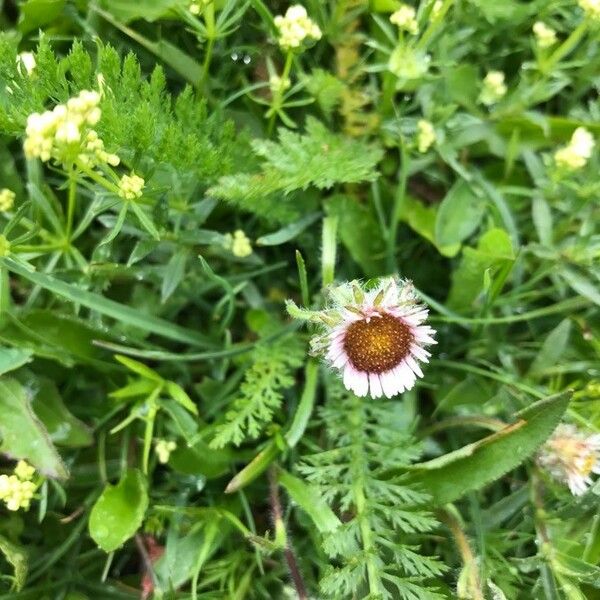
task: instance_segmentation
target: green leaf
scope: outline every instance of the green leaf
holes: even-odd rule
[[[198,410],[196,405],[191,399],[184,389],[176,383],[172,381],[167,381],[165,385],[168,393],[172,398],[182,406],[193,414],[198,415]]]
[[[160,384],[162,384],[164,380],[158,373],[144,364],[134,359],[121,355],[115,355],[115,359],[126,367],[131,371],[144,378],[149,379]]]
[[[13,348],[4,348],[0,347],[0,375],[2,375],[13,370],[17,369],[31,361],[32,351],[27,349]]]
[[[459,266],[452,274],[452,284],[447,304],[448,308],[462,310],[472,308],[473,304],[483,290],[485,272],[490,270],[494,273],[509,267],[514,261],[513,247],[509,235],[503,229],[495,228],[485,233],[480,239],[477,248],[464,247],[463,257]]]
[[[170,297],[180,284],[184,277],[186,264],[188,257],[188,251],[184,248],[175,252],[165,267],[161,291],[161,302],[163,303]]]
[[[51,440],[57,445],[69,447],[86,447],[92,445],[94,440],[91,430],[68,410],[64,403],[54,382],[46,377],[38,377],[29,384],[34,391],[31,405],[33,410],[48,432]]]
[[[7,561],[13,568],[13,584],[12,589],[18,592],[22,589],[26,581],[28,570],[28,560],[26,550],[1,535],[0,536],[0,551]]]
[[[146,213],[142,207],[135,202],[131,202],[130,205],[133,211],[134,212],[143,228],[156,240],[160,240],[160,234],[153,222],[151,218]]]
[[[225,493],[230,494],[240,490],[245,487],[253,481],[266,470],[269,466],[281,452],[280,446],[276,440],[271,440],[264,449],[259,452],[250,463],[243,468],[240,472],[231,479],[225,489]]]
[[[64,479],[68,476],[67,470],[52,443],[48,432],[32,410],[29,396],[24,386],[13,378],[5,378],[0,381],[0,436],[2,440],[0,447],[0,452],[9,456],[14,459],[25,459],[39,471],[49,477]]]
[[[538,376],[541,372],[550,367],[555,365],[567,346],[571,329],[571,322],[567,317],[557,325],[549,334],[544,341],[540,350],[530,367],[529,374],[533,376]]]
[[[598,305],[600,305],[600,291],[596,285],[588,278],[573,269],[565,267],[561,270],[561,274],[573,290]]]
[[[168,14],[174,9],[178,7],[186,7],[190,4],[185,0],[103,0],[102,5],[117,19],[125,23],[138,19],[144,19],[148,21],[154,21]]]
[[[289,241],[295,238],[303,231],[319,219],[320,213],[312,213],[293,223],[282,228],[275,232],[261,237],[256,240],[256,244],[260,246],[271,246],[280,245]]]
[[[119,483],[115,486],[108,484],[92,508],[89,521],[89,533],[98,546],[106,552],[111,552],[117,549],[135,534],[142,524],[148,505],[147,482],[142,473],[136,469],[129,469]]]
[[[359,203],[355,198],[341,195],[336,195],[328,200],[325,206],[326,211],[329,216],[338,217],[338,233],[341,241],[350,255],[360,266],[367,276],[375,276],[381,274],[383,267],[383,259],[385,248],[384,241],[378,224],[371,210],[367,205]]]
[[[454,184],[445,197],[439,207],[437,214],[435,228],[435,240],[438,247],[450,246],[461,243],[477,229],[485,212],[486,206],[485,200],[474,192],[470,185],[463,180],[459,180]]]
[[[432,496],[435,503],[440,505],[455,501],[470,491],[479,489],[515,468],[532,455],[535,451],[551,434],[559,423],[568,406],[572,392],[564,392],[536,402],[516,415],[516,421],[504,429],[485,438],[448,454],[424,463],[413,465],[409,478],[411,483],[419,485]]]
[[[46,274],[36,271],[29,265],[11,258],[6,257],[0,259],[0,263],[11,271],[40,286],[76,304],[80,304],[127,324],[164,337],[199,346],[211,345],[204,336],[180,326],[150,315],[145,315],[137,309],[114,301],[99,295],[69,284]]]
[[[319,493],[317,489],[284,470],[278,471],[278,481],[286,490],[293,501],[305,511],[315,524],[318,530],[322,533],[329,532],[334,530],[341,525],[341,522]]]
[[[19,29],[24,34],[37,29],[54,21],[62,14],[65,4],[65,0],[28,0],[20,6],[20,12]]]

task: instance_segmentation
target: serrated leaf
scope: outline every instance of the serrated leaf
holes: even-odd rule
[[[51,441],[48,432],[32,410],[29,396],[24,386],[16,380],[11,378],[0,379],[0,436],[2,440],[0,447],[0,452],[9,456],[14,459],[25,459],[39,471],[49,477],[64,479],[68,476],[66,468]]]
[[[119,483],[115,486],[108,484],[92,508],[89,521],[89,533],[99,547],[106,552],[114,551],[135,534],[142,524],[148,505],[147,482],[142,473],[136,469],[129,469]]]
[[[415,465],[409,476],[411,483],[418,484],[431,495],[436,504],[444,504],[455,501],[469,491],[476,490],[497,479],[523,462],[549,437],[559,423],[567,407],[571,397],[571,392],[564,392],[539,401],[517,414],[515,422],[504,429],[481,440],[433,460]]]

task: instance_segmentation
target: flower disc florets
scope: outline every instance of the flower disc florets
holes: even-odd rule
[[[417,378],[424,376],[417,361],[427,362],[430,355],[423,346],[436,343],[432,336],[436,332],[430,327],[422,324],[428,316],[428,310],[418,303],[412,283],[389,277],[383,279],[376,285],[368,289],[356,281],[340,285],[329,290],[330,307],[322,311],[304,311],[288,302],[288,309],[292,316],[320,323],[324,332],[310,340],[312,351],[316,354],[324,354],[329,365],[341,372],[345,387],[359,396],[370,394],[374,399],[383,395],[390,397],[413,387]]]
[[[542,448],[538,456],[538,464],[543,468],[556,480],[567,485],[573,495],[583,495],[592,483],[591,473],[600,473],[600,434],[587,435],[572,424],[560,424]]]

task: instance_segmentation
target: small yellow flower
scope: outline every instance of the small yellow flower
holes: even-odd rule
[[[593,20],[600,20],[600,0],[578,0],[578,4],[584,11],[587,17]]]
[[[496,103],[506,94],[507,90],[505,83],[505,76],[503,72],[499,71],[489,71],[483,81],[483,86],[479,98],[480,102],[488,106]]]
[[[534,24],[533,28],[533,32],[535,36],[537,45],[542,49],[545,49],[555,44],[557,41],[556,31],[548,26],[544,22],[539,21]]]
[[[252,254],[252,246],[250,240],[242,230],[237,230],[231,234],[226,234],[224,244],[227,249],[231,250],[232,254],[237,257],[244,258]]]
[[[574,132],[568,145],[556,151],[554,155],[554,159],[556,164],[559,168],[567,171],[571,171],[579,169],[585,166],[591,156],[595,143],[594,139],[591,133],[583,127],[578,127]]]
[[[395,25],[401,30],[407,31],[407,32],[415,36],[418,32],[418,23],[416,19],[416,12],[414,8],[403,3],[390,17],[390,22]]]
[[[160,439],[155,442],[155,451],[158,457],[158,461],[162,464],[168,463],[171,454],[177,447],[177,445],[173,440]]]
[[[36,485],[31,481],[23,481],[15,475],[0,475],[0,500],[4,501],[9,511],[16,511],[21,508],[28,509],[36,489]]]
[[[14,204],[15,198],[15,193],[9,189],[5,188],[0,191],[0,211],[5,212],[11,210]]]
[[[436,136],[435,131],[432,124],[428,120],[420,119],[417,124],[418,132],[417,139],[417,143],[418,149],[420,153],[425,153],[431,146],[436,140]]]
[[[289,78],[282,79],[279,75],[272,75],[269,79],[269,86],[272,94],[274,95],[281,94],[291,87],[291,82]]]
[[[145,183],[144,179],[136,175],[132,171],[131,175],[123,175],[119,183],[119,196],[127,200],[132,200],[141,197]]]
[[[299,49],[305,41],[318,41],[322,36],[322,32],[316,23],[308,17],[306,9],[301,5],[293,5],[288,8],[284,16],[279,15],[274,18],[274,23],[279,33],[278,43],[283,50]]]
[[[14,474],[22,481],[28,481],[32,479],[35,472],[35,467],[31,466],[27,462],[23,460],[19,460],[14,470]]]

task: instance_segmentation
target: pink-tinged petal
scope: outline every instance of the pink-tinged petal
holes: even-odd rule
[[[416,328],[414,332],[414,336],[416,340],[422,343],[433,344],[437,344],[437,341],[428,334],[419,330],[422,328]]]
[[[405,362],[410,368],[417,376],[422,378],[423,377],[423,373],[420,367],[415,359],[410,356],[407,356],[404,360],[405,360]]]
[[[360,371],[356,371],[356,375],[354,377],[354,392],[356,396],[363,397],[367,395],[369,390],[369,375],[365,372]]]
[[[411,389],[414,385],[416,380],[416,376],[413,372],[405,362],[402,362],[397,368],[401,373],[401,380],[403,384],[407,391]]]
[[[346,353],[344,352],[337,357],[333,363],[332,361],[332,366],[336,368],[341,369],[348,363],[349,359]]]
[[[402,393],[407,390],[406,389],[406,388],[403,381],[402,371],[399,366],[397,366],[391,371],[393,371],[396,382],[397,388],[397,393]]]
[[[388,371],[381,374],[380,377],[382,387],[384,393],[387,398],[391,398],[395,396],[398,390],[397,380],[395,375],[393,371]]]
[[[421,361],[426,363],[429,362],[428,358],[432,355],[417,344],[412,344],[410,348],[410,353]]]
[[[369,376],[370,394],[372,398],[378,398],[383,395],[383,391],[381,383],[379,374],[375,373],[371,373]]]
[[[356,371],[349,361],[345,366],[343,374],[343,383],[346,389],[352,390],[354,385],[354,375]]]

